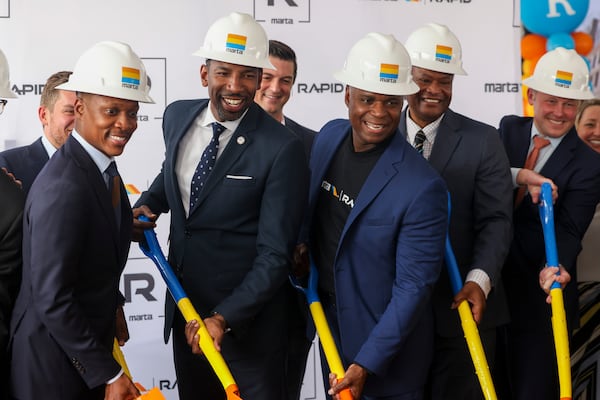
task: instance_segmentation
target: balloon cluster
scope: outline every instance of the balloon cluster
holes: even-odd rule
[[[584,32],[575,31],[586,17],[589,6],[589,0],[521,0],[521,21],[527,32],[521,40],[522,73],[524,79],[532,75],[538,60],[547,52],[559,47],[573,49],[580,54],[589,66],[589,61],[585,58],[593,48],[593,40],[592,36]],[[533,111],[527,100],[526,90],[523,90],[523,107],[525,115],[532,115]]]

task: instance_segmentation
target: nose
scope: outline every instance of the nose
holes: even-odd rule
[[[137,127],[137,116],[135,117],[131,115],[127,112],[120,112],[115,122],[115,127],[119,128],[125,132],[130,132],[134,131]]]
[[[239,90],[241,87],[241,76],[238,74],[235,73],[231,74],[228,80],[227,85],[228,89],[234,92]]]
[[[374,101],[371,107],[371,114],[375,116],[383,116],[385,113],[385,106],[383,102],[379,101]]]

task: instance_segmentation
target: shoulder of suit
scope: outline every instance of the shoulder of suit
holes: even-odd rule
[[[291,129],[294,130],[299,130],[306,134],[313,136],[316,135],[317,132],[300,124],[294,120],[286,116],[285,118],[286,126]]]
[[[167,105],[166,110],[165,108],[165,113],[170,112],[175,112],[181,110],[188,110],[194,107],[200,107],[208,104],[209,99],[186,99],[182,100],[177,100]]]

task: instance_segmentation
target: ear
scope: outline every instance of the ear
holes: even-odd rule
[[[205,64],[203,64],[200,69],[200,73],[201,81],[203,87],[207,87],[208,85],[208,66]]]
[[[351,89],[349,85],[346,85],[345,92],[345,97],[344,95],[345,101],[345,103],[347,107],[349,107],[350,97],[350,91]]]
[[[532,88],[527,88],[527,97],[529,105],[533,105],[535,98],[535,90],[531,89]]]
[[[81,117],[83,113],[85,108],[85,104],[82,98],[78,96],[77,97],[74,104],[74,111],[77,118],[77,116]]]
[[[44,106],[39,106],[38,111],[38,117],[42,125],[42,126],[46,126],[48,124],[47,117],[47,108]]]

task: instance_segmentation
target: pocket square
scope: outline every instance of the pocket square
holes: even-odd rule
[[[227,180],[228,179],[243,180],[248,180],[255,179],[251,176],[239,175],[226,175]]]

